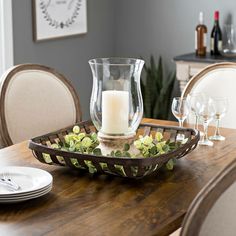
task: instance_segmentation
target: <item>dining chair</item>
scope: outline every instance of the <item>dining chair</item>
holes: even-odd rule
[[[219,63],[213,64],[207,67],[191,78],[187,84],[182,94],[182,97],[186,97],[190,92],[197,92],[195,93],[201,92],[206,94],[211,97],[228,97],[228,110],[226,115],[221,122],[221,126],[228,128],[236,128],[236,111],[235,107],[236,95],[236,63],[226,62],[222,62],[224,63]]]
[[[169,236],[235,236],[236,234],[235,213],[236,215],[236,205],[235,201],[236,197],[236,159],[235,159],[203,188],[193,201],[188,210],[182,224],[183,226]]]
[[[179,236],[236,236],[236,225],[235,221],[236,207],[235,198],[236,200],[236,159],[232,162],[222,171],[205,186],[192,203],[186,215],[182,225],[182,229]]]
[[[81,111],[79,98],[74,88],[64,76],[53,69],[44,65],[32,64],[22,64],[13,67],[6,71],[1,78],[0,95],[0,140],[2,148],[19,142],[69,126],[81,121]]]

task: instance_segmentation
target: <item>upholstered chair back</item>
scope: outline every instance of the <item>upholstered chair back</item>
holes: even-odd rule
[[[67,126],[72,125],[81,120],[81,115],[79,98],[75,90],[70,83],[66,80],[64,76],[60,74],[53,69],[45,66],[33,64],[22,64],[14,67],[8,70],[1,78],[0,99],[0,134],[2,146],[6,146],[20,142],[36,136],[48,133]]]
[[[236,63],[232,63],[226,62],[228,63],[220,63],[211,65],[207,67],[197,74],[189,81],[184,90],[182,96],[186,96],[192,92],[197,93],[199,92],[204,93],[211,97],[215,98],[220,97],[228,97],[228,111],[224,118],[222,119],[221,124],[222,127],[231,128],[236,128]],[[193,120],[190,121],[193,122]]]

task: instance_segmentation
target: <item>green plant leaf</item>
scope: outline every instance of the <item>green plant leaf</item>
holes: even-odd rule
[[[157,148],[158,147],[154,146],[150,149],[150,152],[151,156],[155,156],[157,153]]]
[[[159,57],[158,66],[157,72],[156,83],[156,87],[158,90],[159,92],[163,86],[163,70],[162,57]]]
[[[131,157],[131,155],[128,151],[124,151],[122,155],[122,156],[127,157]]]
[[[120,150],[116,150],[118,151],[115,151],[115,157],[122,157],[122,152]]]
[[[96,148],[93,150],[93,154],[99,156],[103,155],[102,154],[101,149],[100,148]]]
[[[174,162],[171,158],[166,164],[166,168],[169,170],[173,170],[174,166]]]
[[[153,55],[150,56],[150,61],[149,65],[145,64],[144,70],[145,74],[145,78],[142,78],[141,84],[141,88],[144,105],[144,113],[145,117],[161,119],[167,119],[169,118],[171,102],[171,97],[174,85],[175,79],[175,73],[168,73],[164,71],[162,57],[159,57],[158,64],[155,63],[155,59]]]
[[[124,146],[123,150],[125,151],[129,151],[130,147],[130,146],[127,142]]]

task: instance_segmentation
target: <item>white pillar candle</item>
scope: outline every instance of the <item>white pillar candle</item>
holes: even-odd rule
[[[103,91],[102,94],[102,127],[101,131],[104,133],[111,134],[121,134],[126,133],[128,132],[129,112],[129,93],[126,91],[107,90],[109,91]]]

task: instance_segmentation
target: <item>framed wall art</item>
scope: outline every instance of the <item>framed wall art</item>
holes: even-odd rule
[[[33,18],[34,22],[33,27],[33,36],[35,41],[39,41],[58,38],[70,36],[87,33],[87,0],[33,0]]]

